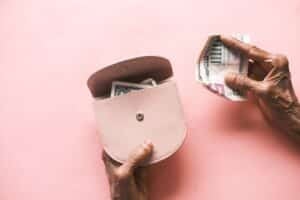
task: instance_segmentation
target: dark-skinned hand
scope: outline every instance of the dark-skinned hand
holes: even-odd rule
[[[139,167],[139,165],[145,161],[151,155],[153,148],[152,142],[146,142],[141,145],[131,154],[126,162],[122,165],[111,158],[103,151],[103,159],[105,166],[110,186],[111,198],[113,200],[145,200],[149,199],[148,192],[147,180],[147,176],[148,168],[146,167]]]
[[[249,58],[249,72],[248,76],[249,77],[233,73],[226,74],[225,80],[226,84],[230,87],[238,90],[252,93],[260,109],[268,121],[270,122],[271,126],[275,126],[279,128],[284,132],[296,136],[300,136],[300,107],[292,85],[291,76],[289,69],[289,63],[287,57],[281,54],[276,54],[270,53],[257,47],[240,41],[231,37],[224,36],[220,36],[221,41],[229,48],[242,54]]]

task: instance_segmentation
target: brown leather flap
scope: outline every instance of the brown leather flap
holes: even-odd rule
[[[112,82],[116,80],[121,81],[126,81],[136,83],[140,82],[147,78],[153,78],[156,82],[160,82],[171,77],[173,74],[172,68],[170,62],[166,59],[161,57],[153,56],[143,56],[145,57],[140,57],[127,60],[108,66],[96,72],[90,76],[87,83],[89,88],[91,92],[94,97],[100,97],[109,94],[111,88]]]

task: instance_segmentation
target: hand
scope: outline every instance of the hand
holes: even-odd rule
[[[140,164],[148,158],[152,152],[153,146],[151,142],[146,142],[140,146],[132,153],[127,161],[122,165],[118,163],[111,158],[103,151],[103,159],[105,166],[107,175],[109,180],[111,196],[112,200],[148,200],[147,175],[147,168],[137,168],[139,164]]]
[[[229,48],[242,54],[249,58],[249,73],[248,77],[233,73],[226,74],[225,80],[226,84],[231,88],[252,93],[260,109],[266,118],[273,126],[277,126],[284,131],[293,135],[300,136],[300,107],[296,96],[292,86],[291,77],[289,69],[289,63],[286,56],[278,54],[272,54],[266,51],[240,41],[231,37],[220,36],[221,41]]]

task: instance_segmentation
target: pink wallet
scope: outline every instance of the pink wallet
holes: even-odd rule
[[[97,127],[100,134],[104,149],[113,159],[121,163],[127,160],[129,155],[135,148],[146,140],[150,140],[154,146],[154,150],[151,157],[144,165],[155,163],[167,158],[176,152],[183,143],[186,135],[186,127],[182,108],[176,84],[174,80],[170,79],[173,74],[170,62],[165,58],[149,56],[132,59],[117,63],[104,68],[92,74],[88,81],[88,86],[92,94],[95,99],[93,104],[96,118]],[[148,78],[153,78],[158,84],[156,87],[133,91],[124,95],[116,96],[112,98],[108,97],[110,93],[112,81],[124,81],[138,83]],[[143,119],[138,121],[138,115],[142,115]]]

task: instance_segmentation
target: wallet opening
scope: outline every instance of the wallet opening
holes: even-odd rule
[[[144,88],[140,90],[130,91],[133,92],[141,92],[141,91],[150,89],[162,86],[165,84],[173,81],[173,77],[170,77],[170,78],[160,81],[162,82],[157,82],[157,85],[147,88]],[[102,100],[107,99],[121,97],[119,96],[115,96],[111,97],[111,93],[112,85],[110,87],[106,89],[107,92],[103,94],[103,96],[94,97],[95,100]],[[128,80],[128,82],[135,84],[139,84],[141,82],[133,82],[132,80]],[[127,94],[123,94],[123,95],[120,96],[127,95],[129,94]],[[118,79],[117,81],[119,81]]]
[[[106,96],[110,92],[111,86],[113,81],[118,81],[138,83],[148,78],[152,78],[154,80],[158,83],[169,78],[173,76],[173,73],[171,63],[166,58],[155,56],[145,56],[127,60],[107,66],[100,70],[92,74],[88,79],[87,84],[93,97],[101,97]]]

